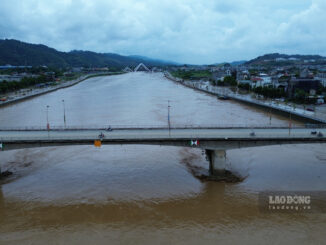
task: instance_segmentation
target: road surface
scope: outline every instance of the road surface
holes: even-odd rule
[[[326,139],[326,129],[324,128],[319,129],[301,128],[296,128],[289,130],[289,128],[231,128],[227,129],[171,129],[170,131],[167,129],[117,129],[112,131],[98,130],[52,130],[48,131],[44,130],[18,131],[0,131],[0,142],[20,141],[51,140],[83,140],[98,139],[101,132],[105,135],[104,140],[128,140],[169,139],[225,139],[279,139],[283,138],[287,139],[296,138],[294,139],[306,138],[313,139],[317,137]],[[313,130],[318,134],[312,134]],[[255,135],[251,135],[253,131]],[[322,135],[319,134],[320,131]]]

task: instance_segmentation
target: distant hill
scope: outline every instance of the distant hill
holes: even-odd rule
[[[243,60],[239,61],[234,61],[230,63],[232,66],[236,66],[241,65],[247,62],[246,60]]]
[[[271,64],[282,63],[286,64],[286,63],[290,64],[297,63],[326,63],[326,57],[325,57],[318,55],[291,55],[275,53],[271,53],[273,54],[266,54],[262,56],[260,56],[245,63],[245,64],[250,65],[256,65]]]
[[[124,56],[112,53],[99,53],[88,51],[80,51],[76,50],[68,52],[61,52],[41,44],[31,44],[15,40],[0,40],[0,66],[9,64],[15,66],[23,65],[34,66],[40,66],[44,65],[50,67],[112,67],[121,68],[127,66],[133,67],[142,62],[149,66],[161,66],[175,63],[171,62],[152,59],[141,56]]]
[[[143,60],[144,62],[148,61],[149,62],[159,63],[173,65],[180,65],[179,63],[172,61],[165,60],[155,59],[149,58],[144,56],[136,55],[131,55],[127,57],[129,57],[135,59]]]
[[[248,61],[244,60],[238,60],[240,61],[226,62],[212,64],[212,66],[227,66],[225,65],[230,66],[238,66],[246,63]]]

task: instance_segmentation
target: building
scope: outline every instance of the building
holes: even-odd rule
[[[289,80],[288,93],[289,97],[291,98],[295,95],[295,91],[298,89],[302,90],[309,94],[314,95],[318,89],[321,85],[321,81],[320,80],[305,78],[299,78],[299,79],[292,77],[290,81]]]
[[[248,84],[250,88],[253,88],[254,87],[253,82],[254,81],[249,80],[238,80],[238,84],[241,85],[243,85]]]
[[[272,86],[272,77],[267,74],[263,73],[260,73],[259,76],[259,78],[263,79],[262,80],[261,84],[262,83],[261,87],[262,86],[265,87]]]
[[[326,73],[318,73],[315,77],[315,79],[320,80],[323,87],[326,87]]]
[[[260,87],[264,86],[262,85],[263,83],[262,84],[263,80],[263,79],[259,77],[251,77],[251,87],[253,88]]]
[[[152,72],[162,72],[163,70],[162,69],[157,67],[153,67],[152,70]]]
[[[6,81],[9,82],[16,81],[20,81],[22,78],[22,76],[18,75],[0,75],[0,82]]]
[[[17,69],[17,68],[21,69],[28,68],[32,68],[32,66],[13,66],[9,64],[2,66],[0,66],[0,69]]]
[[[300,78],[313,78],[313,73],[309,71],[310,70],[306,68],[302,70],[301,70],[300,74]]]
[[[212,78],[214,81],[223,80],[224,80],[225,74],[225,72],[220,70],[218,71],[216,71],[212,72]]]
[[[22,80],[22,78],[27,77],[37,77],[37,75],[30,74],[24,73],[18,73],[20,74],[4,75],[0,75],[0,82],[5,82],[3,81],[11,82],[15,81],[18,82]]]
[[[72,72],[77,73],[82,72],[83,68],[84,67],[73,67],[71,70]]]
[[[250,79],[250,75],[248,70],[243,70],[245,71],[237,71],[237,80],[248,80]]]

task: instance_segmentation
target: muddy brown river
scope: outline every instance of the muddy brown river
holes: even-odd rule
[[[325,244],[326,213],[272,214],[261,212],[258,207],[258,193],[265,190],[290,190],[313,191],[326,190],[326,144],[302,144],[237,149],[227,151],[228,168],[246,178],[243,182],[234,184],[201,181],[192,175],[194,171],[208,171],[208,163],[201,149],[193,148],[142,145],[116,145],[97,148],[90,146],[52,147],[0,152],[0,162],[3,171],[8,169],[14,173],[10,178],[0,181],[0,244],[231,244]],[[167,103],[171,100],[171,125],[270,125],[269,113],[231,101],[221,101],[212,96],[176,84],[164,78],[162,74],[129,73],[123,75],[93,78],[72,87],[60,90],[0,109],[0,127],[46,127],[46,106],[49,105],[48,115],[51,128],[64,126],[62,100],[65,100],[66,124],[70,127],[90,127],[114,125],[148,126],[167,125]],[[272,115],[271,125],[288,125],[288,118]]]

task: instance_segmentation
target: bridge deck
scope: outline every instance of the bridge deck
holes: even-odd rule
[[[28,131],[16,130],[0,131],[0,143],[3,150],[9,150],[27,148],[53,146],[84,145],[89,145],[94,144],[94,140],[99,139],[99,135],[102,131],[106,137],[101,139],[102,144],[139,144],[160,145],[183,146],[192,146],[199,147],[203,149],[224,149],[222,150],[249,147],[284,144],[319,143],[326,143],[326,128],[321,128],[317,130],[304,128],[297,128],[289,130],[289,128],[241,128],[189,129],[156,129],[116,129],[112,131],[90,130],[85,129],[81,130],[26,130]],[[195,145],[190,142],[194,140],[199,140]],[[252,132],[256,133],[253,136]]]
[[[105,140],[161,140],[196,139],[206,139],[227,140],[236,139],[240,140],[275,139],[285,139],[289,140],[294,139],[314,139],[319,138],[324,139],[326,135],[326,128],[317,129],[317,130],[306,128],[296,128],[289,130],[289,128],[246,128],[200,129],[171,129],[170,131],[167,129],[119,129],[111,131],[91,130],[32,130],[24,131],[18,130],[4,131],[0,131],[0,142],[23,141],[36,141],[75,140],[91,140],[98,139],[99,134],[103,131]],[[322,132],[323,136],[318,136],[318,132]],[[312,134],[312,131],[317,131],[317,134]],[[254,132],[254,137],[250,134]]]

